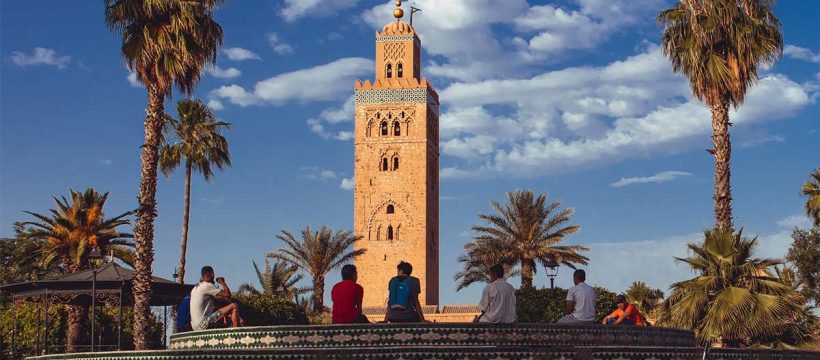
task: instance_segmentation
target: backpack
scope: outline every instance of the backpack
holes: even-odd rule
[[[390,282],[389,291],[390,295],[388,305],[391,308],[406,309],[410,307],[411,287],[408,277],[397,277],[392,281]]]
[[[191,327],[190,300],[190,296],[186,296],[179,305],[177,312],[177,321],[176,326],[177,332],[192,331]]]

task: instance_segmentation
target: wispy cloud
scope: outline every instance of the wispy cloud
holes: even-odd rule
[[[814,63],[820,63],[820,53],[814,53],[812,50],[792,45],[786,45],[783,50],[783,54],[788,57]]]
[[[113,161],[109,159],[101,159],[97,162],[101,165],[106,165],[104,166],[112,165],[113,163]]]
[[[205,69],[206,73],[216,78],[224,79],[228,79],[237,77],[241,75],[241,71],[237,69],[232,67],[225,69],[221,68],[215,65]]]
[[[134,72],[129,72],[129,73],[126,78],[129,84],[133,87],[145,87],[138,81],[137,77],[137,74]]]
[[[338,11],[354,7],[360,0],[336,0],[332,1],[316,0],[284,0],[284,6],[280,13],[283,18],[288,22],[293,22],[305,17],[314,16],[322,17],[338,13]]]
[[[352,177],[348,178],[343,178],[340,185],[340,188],[345,190],[352,191],[354,187],[354,179],[355,178]]]
[[[278,55],[291,55],[295,53],[295,49],[280,36],[276,33],[271,33],[266,36],[270,45],[273,49]]]
[[[335,171],[324,169],[314,166],[305,166],[298,168],[305,178],[313,180],[328,180],[335,179],[339,176]]]
[[[226,55],[229,59],[233,61],[256,60],[261,60],[261,57],[249,50],[239,47],[233,47],[231,48],[226,48],[222,50]]]
[[[610,184],[610,186],[615,187],[622,187],[635,184],[658,183],[667,182],[672,181],[678,178],[692,175],[691,173],[679,171],[664,171],[651,176],[643,177],[635,177],[625,178],[623,177],[619,180],[615,182]]]
[[[31,55],[21,52],[13,52],[9,59],[16,65],[21,67],[45,65],[54,66],[60,69],[64,69],[71,61],[71,57],[67,55],[60,55],[54,50],[46,48],[35,47]]]
[[[219,204],[223,202],[223,197],[218,197],[220,198],[202,198],[201,200],[204,202],[212,204]]]
[[[808,217],[804,214],[795,214],[782,219],[777,222],[778,226],[789,229],[796,227],[805,229],[811,227],[811,223]]]
[[[786,140],[785,136],[779,135],[772,135],[763,137],[752,139],[741,143],[740,146],[744,148],[757,146],[768,143],[775,142],[782,142]]]

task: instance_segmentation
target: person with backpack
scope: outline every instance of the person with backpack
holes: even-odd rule
[[[385,322],[394,323],[403,323],[426,322],[422,310],[419,300],[420,288],[420,282],[418,278],[410,276],[412,272],[412,264],[402,261],[397,266],[397,276],[391,279],[388,286],[389,290],[388,306],[385,317]]]

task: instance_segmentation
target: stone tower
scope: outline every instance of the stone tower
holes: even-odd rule
[[[402,260],[413,264],[413,275],[421,280],[421,305],[438,305],[439,285],[439,106],[438,95],[426,78],[420,78],[421,41],[409,24],[401,22],[403,11],[398,7],[393,11],[397,21],[389,24],[376,34],[375,81],[355,82],[355,145],[354,232],[364,238],[356,245],[367,249],[367,253],[356,260],[359,275],[358,281],[364,288],[363,306],[386,306],[388,281],[396,274],[396,265]]]

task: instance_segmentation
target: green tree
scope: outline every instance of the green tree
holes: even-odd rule
[[[159,166],[162,172],[167,176],[181,166],[185,167],[184,203],[181,246],[177,281],[184,284],[190,209],[191,177],[194,171],[202,175],[206,181],[210,181],[213,176],[212,166],[221,169],[232,164],[227,141],[222,134],[223,130],[230,130],[230,124],[218,120],[212,110],[200,100],[194,99],[185,99],[177,103],[178,120],[171,118],[167,119],[165,130],[159,156]]]
[[[247,283],[240,286],[239,291],[248,294],[261,294],[269,296],[280,296],[278,293],[280,287],[284,290],[284,294],[286,299],[293,301],[299,296],[310,292],[310,289],[297,287],[298,283],[303,279],[303,275],[298,273],[300,269],[295,265],[281,261],[273,261],[269,258],[265,258],[265,269],[261,269],[254,261],[253,266],[262,290],[261,291],[251,284]]]
[[[353,245],[363,237],[355,236],[348,230],[340,230],[335,233],[329,228],[324,225],[319,231],[312,231],[308,225],[301,233],[301,241],[296,239],[293,233],[283,229],[277,238],[284,242],[286,247],[280,249],[275,252],[268,253],[269,257],[295,266],[311,275],[312,279],[313,307],[315,311],[324,311],[324,300],[325,277],[328,273],[352,261],[357,257],[365,253],[366,249],[352,250]]]
[[[708,151],[715,157],[714,192],[716,229],[733,230],[732,218],[730,174],[731,144],[729,130],[729,106],[739,107],[744,101],[746,91],[758,80],[758,66],[772,64],[782,53],[783,43],[780,23],[772,12],[772,0],[682,0],[660,13],[657,20],[665,26],[661,41],[663,52],[669,59],[675,72],[681,73],[689,79],[692,91],[695,97],[705,102],[712,112],[713,148]]]
[[[37,266],[41,269],[52,269],[60,273],[72,273],[87,269],[87,258],[91,250],[96,247],[104,254],[112,254],[115,258],[128,265],[133,264],[134,256],[133,234],[117,231],[118,227],[131,225],[130,221],[125,219],[134,212],[129,211],[111,218],[106,218],[103,209],[109,193],[101,194],[89,187],[85,192],[70,191],[71,201],[62,196],[58,199],[54,197],[56,208],[50,210],[51,216],[25,211],[40,221],[19,222],[20,236],[38,243],[36,253],[39,261]],[[82,325],[88,317],[87,308],[81,305],[68,306],[67,328],[67,351],[74,352],[75,346],[83,342]]]
[[[516,190],[507,194],[507,203],[503,205],[495,201],[490,202],[496,214],[479,214],[479,218],[485,221],[488,225],[472,227],[473,231],[477,234],[472,242],[465,245],[465,255],[458,260],[464,264],[465,274],[476,274],[476,270],[497,263],[505,264],[509,267],[520,266],[521,287],[531,287],[537,263],[545,264],[550,258],[574,269],[576,264],[588,264],[588,258],[578,253],[589,249],[583,246],[565,246],[559,245],[567,236],[580,230],[580,226],[567,224],[574,210],[570,209],[557,210],[561,205],[560,200],[547,204],[548,194],[541,194],[536,197],[533,192]],[[458,279],[461,288],[481,279],[465,275]]]
[[[157,213],[156,204],[157,169],[162,128],[165,116],[164,99],[171,96],[174,84],[182,94],[191,94],[206,65],[216,63],[218,50],[222,43],[223,33],[221,26],[213,20],[213,12],[221,0],[105,0],[105,21],[110,29],[121,36],[121,52],[126,64],[147,90],[148,100],[146,110],[144,143],[141,148],[140,186],[138,196],[137,223],[135,229],[137,249],[133,290],[135,300],[134,319],[136,350],[148,349],[151,287],[151,269],[154,258],[153,244],[154,222]]]
[[[803,185],[801,192],[807,199],[805,207],[806,213],[813,221],[815,227],[820,227],[820,168],[816,168],[810,176],[810,180]]]
[[[782,264],[779,260],[754,258],[752,253],[757,244],[757,238],[744,237],[741,231],[734,233],[730,231],[716,229],[705,231],[703,243],[687,244],[692,256],[675,259],[692,267],[699,275],[691,279],[674,283],[671,287],[672,293],[666,302],[667,309],[660,323],[666,326],[694,330],[700,343],[716,343],[731,347],[747,346],[766,338],[778,338],[793,328],[793,323],[785,320],[798,318],[803,310],[803,299],[792,287],[771,274],[775,266]]]
[[[463,265],[463,269],[455,274],[454,278],[457,283],[457,291],[464,289],[474,283],[479,282],[487,283],[491,282],[488,273],[490,267],[496,264],[502,264],[505,268],[505,278],[509,279],[516,276],[520,276],[520,270],[515,261],[514,262],[516,250],[514,243],[510,238],[502,238],[497,241],[470,242],[464,245],[465,253],[458,257],[457,261]]]
[[[810,230],[804,230],[795,228],[792,233],[793,242],[787,253],[786,259],[794,269],[795,285],[800,291],[813,308],[820,307],[820,264],[820,231],[820,227],[816,227]]]
[[[630,303],[635,304],[643,315],[649,314],[663,298],[664,296],[663,292],[659,289],[650,288],[647,284],[641,281],[634,281],[626,291],[624,295],[626,296]]]

